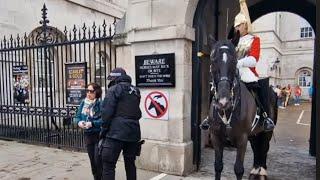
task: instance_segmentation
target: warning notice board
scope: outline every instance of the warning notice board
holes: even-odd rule
[[[157,119],[168,120],[169,115],[168,114],[169,100],[168,102],[169,97],[167,92],[159,91],[150,91],[152,92],[145,93],[143,97],[144,97],[144,104],[143,117],[146,118]]]

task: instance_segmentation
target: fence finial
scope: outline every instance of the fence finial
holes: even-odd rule
[[[44,3],[42,10],[41,8],[42,14],[42,20],[40,21],[40,25],[41,23],[45,28],[49,22],[49,20],[47,18],[47,10],[49,9],[47,9],[45,4]]]

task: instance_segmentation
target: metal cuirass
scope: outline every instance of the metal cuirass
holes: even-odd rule
[[[251,48],[252,43],[254,39],[255,38],[251,35],[247,35],[243,37],[241,37],[239,42],[236,48],[237,56],[237,58],[238,60],[248,55],[249,51]]]

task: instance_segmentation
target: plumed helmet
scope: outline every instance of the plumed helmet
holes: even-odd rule
[[[126,75],[126,71],[122,68],[116,68],[112,70],[110,74],[109,74],[107,78],[108,80],[113,81],[122,76]]]
[[[247,23],[248,22],[245,15],[244,14],[240,12],[240,13],[237,14],[235,18],[234,24],[234,28],[235,27],[241,24],[242,23]]]

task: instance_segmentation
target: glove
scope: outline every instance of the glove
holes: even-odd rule
[[[92,122],[86,122],[84,128],[88,129],[92,127]]]
[[[237,67],[238,69],[243,67],[243,63],[244,65],[243,61],[239,60],[237,62]]]
[[[79,127],[83,129],[85,126],[85,121],[79,121],[78,124]]]
[[[247,56],[243,58],[242,58],[237,61],[237,67],[238,69],[244,67],[255,67],[256,65],[256,59],[252,56]]]

